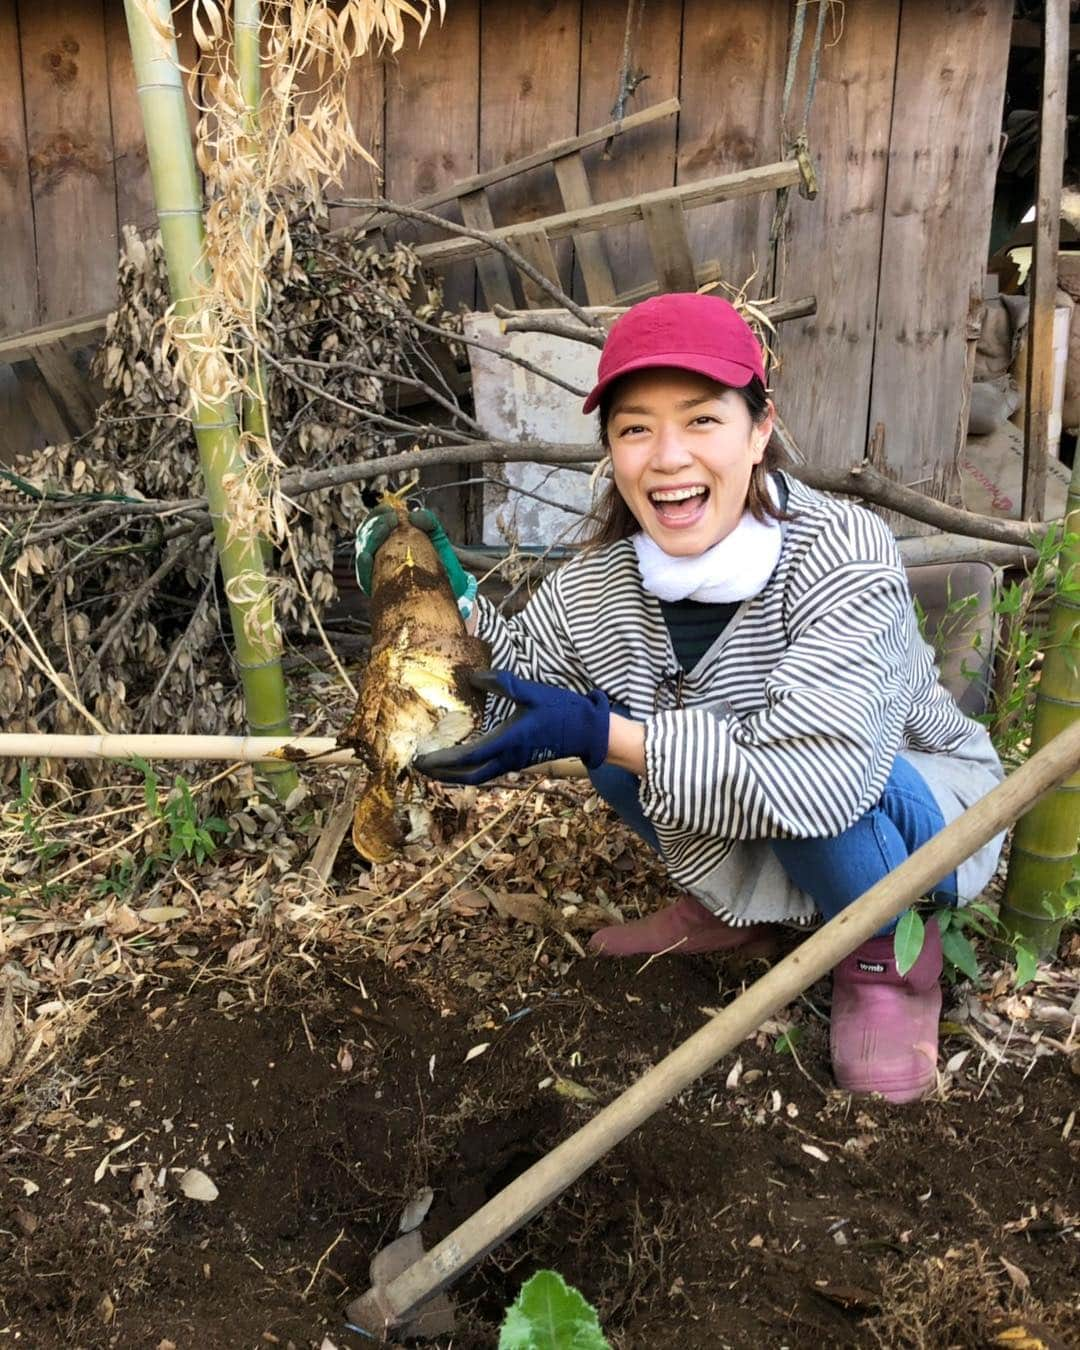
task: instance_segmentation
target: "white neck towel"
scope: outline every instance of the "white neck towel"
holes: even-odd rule
[[[725,537],[700,555],[675,558],[667,554],[643,531],[632,536],[645,591],[664,601],[693,600],[705,603],[731,603],[749,599],[763,589],[776,567],[782,546],[782,529],[778,520],[759,521],[745,510],[736,527]],[[768,488],[775,504],[778,496],[770,476]]]

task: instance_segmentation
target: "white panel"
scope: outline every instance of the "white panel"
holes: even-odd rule
[[[580,412],[585,393],[595,381],[599,351],[589,345],[541,333],[501,333],[499,320],[493,314],[480,312],[465,315],[465,334],[524,359],[583,391],[578,396],[506,359],[473,346],[467,347],[472,370],[476,417],[491,439],[584,445],[598,450],[597,417]],[[483,542],[491,546],[513,542],[532,548],[565,542],[581,522],[578,515],[513,491],[513,487],[524,488],[552,501],[587,511],[590,503],[589,479],[586,474],[529,463],[486,466],[486,475],[500,478],[507,486],[485,484],[483,496]]]

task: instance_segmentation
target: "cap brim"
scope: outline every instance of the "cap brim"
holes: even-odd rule
[[[697,353],[672,353],[652,354],[629,361],[610,373],[591,390],[583,404],[583,412],[587,414],[597,407],[605,391],[612,383],[625,375],[642,369],[659,368],[673,368],[694,372],[733,388],[744,388],[758,372],[741,362],[720,359]]]

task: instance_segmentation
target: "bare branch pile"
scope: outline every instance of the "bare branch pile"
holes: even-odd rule
[[[241,697],[230,666],[209,523],[175,350],[164,338],[163,319],[168,300],[160,242],[127,231],[119,271],[119,302],[98,357],[98,373],[108,391],[94,430],[79,442],[54,446],[26,458],[0,486],[0,582],[0,719],[11,730],[87,730],[87,721],[114,730],[224,731],[242,724]],[[424,427],[397,407],[400,391],[435,382],[441,420],[454,422],[456,404],[442,382],[417,323],[437,328],[443,320],[439,293],[420,282],[415,256],[404,244],[383,250],[305,219],[293,222],[291,256],[276,256],[267,282],[273,305],[264,330],[275,446],[284,473],[332,470],[406,449]],[[280,621],[287,633],[304,636],[338,596],[333,577],[333,548],[349,535],[362,508],[359,483],[341,483],[306,492],[299,506],[279,507],[276,597]]]

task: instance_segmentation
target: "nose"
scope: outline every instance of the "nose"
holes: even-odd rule
[[[664,422],[657,429],[653,442],[652,466],[657,472],[668,473],[677,472],[684,469],[692,463],[692,456],[685,444],[681,427],[675,424]]]

